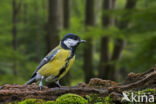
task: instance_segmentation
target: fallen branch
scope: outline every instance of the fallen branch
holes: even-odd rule
[[[131,73],[129,74],[127,80],[125,80],[125,82],[121,85],[115,87],[116,90],[124,91],[127,90],[139,90],[147,88],[155,88],[156,86],[156,67],[154,67],[148,70],[148,71],[141,74],[137,74]]]
[[[138,74],[130,73],[124,83],[120,84],[113,81],[108,80],[104,80],[97,78],[92,78],[88,84],[82,83],[77,86],[74,87],[66,86],[59,88],[58,87],[54,88],[49,88],[44,86],[42,90],[40,90],[38,85],[34,84],[30,85],[7,85],[9,84],[0,87],[0,103],[6,103],[14,101],[20,101],[29,98],[41,99],[48,100],[54,100],[59,96],[63,94],[70,93],[78,94],[79,95],[85,97],[86,95],[95,94],[99,96],[104,97],[110,95],[113,99],[115,101],[120,101],[122,97],[122,91],[133,90],[138,90],[148,88],[156,88],[156,67],[154,67],[141,74]]]
[[[48,100],[54,100],[59,96],[63,94],[70,93],[78,94],[79,95],[85,97],[87,95],[92,94],[96,94],[100,96],[104,96],[103,97],[108,95],[108,90],[104,90],[91,88],[81,87],[67,87],[55,88],[51,88],[43,87],[43,89],[41,90],[39,90],[39,86],[35,85],[37,84],[34,84],[30,85],[3,85],[5,86],[1,87],[0,94],[0,102],[4,102],[6,103],[12,101],[18,101],[23,100],[29,98],[41,99]]]

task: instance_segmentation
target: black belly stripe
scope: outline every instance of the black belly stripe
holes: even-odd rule
[[[74,53],[72,51],[70,56],[71,57],[69,57],[66,59],[66,63],[64,67],[61,69],[59,73],[55,78],[59,78],[62,74],[64,72],[65,72],[67,67],[68,67],[70,59],[72,59],[74,55]]]

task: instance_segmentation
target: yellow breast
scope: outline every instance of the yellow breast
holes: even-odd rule
[[[60,80],[60,79],[65,76],[63,75],[67,75],[66,74],[69,70],[71,66],[75,60],[75,56],[73,56],[73,58],[69,60],[68,66],[67,67],[65,71],[60,75],[58,79]]]
[[[51,76],[57,76],[62,68],[64,67],[66,63],[66,59],[71,55],[71,52],[68,50],[63,49],[59,49],[59,51],[54,58],[54,59],[49,62],[43,66],[42,65],[41,69],[39,69],[38,73],[41,75],[46,77]],[[73,58],[69,60],[69,63],[65,71],[60,75],[58,79],[62,78],[68,71],[72,64],[73,64],[75,57],[73,57]]]

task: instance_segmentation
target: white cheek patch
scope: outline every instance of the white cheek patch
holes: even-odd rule
[[[71,46],[76,46],[77,45],[79,41],[78,40],[68,39],[64,41],[64,44],[69,48],[73,47]]]

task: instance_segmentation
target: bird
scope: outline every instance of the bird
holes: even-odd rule
[[[59,86],[57,87],[61,87],[59,81],[69,70],[71,66],[75,60],[75,54],[76,50],[80,43],[82,43],[86,42],[85,40],[81,40],[80,37],[74,34],[70,33],[67,33],[60,42],[58,46],[57,46],[44,57],[41,61],[32,75],[32,76],[28,82],[26,82],[26,85],[34,83],[39,81],[39,86],[41,91],[43,85],[42,81],[45,80],[47,82],[54,82]]]

